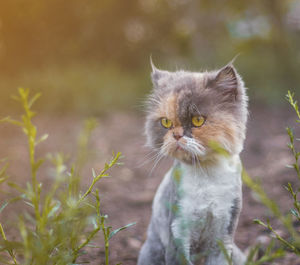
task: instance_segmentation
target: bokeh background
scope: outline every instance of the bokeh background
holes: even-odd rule
[[[40,105],[42,111],[57,112],[73,112],[95,114],[109,112],[113,109],[123,108],[131,110],[150,87],[149,73],[150,69],[149,62],[150,54],[158,67],[174,70],[180,68],[196,71],[221,67],[231,60],[235,55],[241,54],[235,64],[245,80],[252,98],[272,103],[280,101],[287,89],[299,90],[300,44],[300,3],[296,0],[257,0],[249,1],[201,0],[197,1],[187,0],[81,0],[63,1],[13,0],[15,1],[0,1],[0,106],[2,110],[12,106],[7,100],[7,95],[15,91],[17,86],[29,87],[33,90],[42,91],[45,96]]]
[[[158,185],[171,162],[166,160],[155,167],[148,150],[142,148],[144,144],[143,127],[144,120],[142,102],[151,89],[150,70],[150,55],[158,68],[170,70],[183,69],[197,71],[222,67],[238,55],[235,65],[247,85],[250,98],[250,114],[245,151],[241,154],[250,176],[260,176],[265,189],[284,209],[289,210],[288,195],[283,187],[288,182],[295,183],[294,174],[284,166],[292,162],[292,157],[286,145],[288,141],[285,131],[286,125],[294,125],[294,117],[284,97],[288,89],[296,92],[296,98],[300,98],[300,0],[255,0],[249,1],[231,0],[73,0],[15,0],[0,2],[0,117],[19,114],[21,107],[9,98],[11,94],[17,94],[17,87],[30,88],[33,93],[43,92],[34,108],[39,114],[35,120],[39,129],[39,134],[49,133],[49,139],[38,147],[37,155],[42,156],[49,152],[63,151],[71,156],[76,152],[76,141],[83,119],[94,115],[100,123],[92,138],[91,148],[94,152],[86,168],[86,184],[91,179],[90,168],[101,169],[105,161],[109,160],[112,150],[124,153],[124,165],[113,172],[113,178],[105,179],[100,186],[104,213],[108,213],[110,224],[115,228],[131,222],[138,222],[135,226],[121,233],[112,240],[111,263],[135,264],[139,250],[144,239],[151,212],[151,202]],[[9,173],[15,181],[23,185],[29,178],[28,157],[25,139],[19,129],[6,125],[0,125],[0,158],[8,157],[10,161]],[[262,228],[252,223],[253,218],[267,219],[270,215],[249,189],[244,188],[244,209],[242,213],[236,238],[239,246],[245,250],[265,234]],[[25,206],[15,206],[0,213],[0,219],[10,238],[15,228],[10,228],[11,220]],[[88,253],[96,265],[103,259],[103,252],[96,250]],[[280,263],[294,265],[298,262],[291,257]],[[49,173],[39,177],[49,182]],[[274,226],[279,227],[274,219]]]

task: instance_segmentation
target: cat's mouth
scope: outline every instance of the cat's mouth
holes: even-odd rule
[[[176,143],[176,144],[173,150],[172,151],[172,155],[176,157],[181,157],[183,155],[185,157],[186,157],[191,155],[188,149],[184,144],[180,143]]]
[[[167,152],[169,156],[173,157],[186,162],[192,163],[193,160],[197,160],[201,157],[205,156],[205,150],[203,146],[196,142],[192,140],[188,139],[181,139],[185,141],[175,141],[169,146],[169,150]]]
[[[180,151],[185,151],[183,147],[178,144],[177,145],[175,149],[175,152]]]

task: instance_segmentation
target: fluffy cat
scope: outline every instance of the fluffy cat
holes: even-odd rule
[[[168,156],[174,158],[174,164],[164,178],[158,189],[153,202],[153,210],[146,241],[141,250],[138,261],[138,265],[174,265],[185,264],[226,265],[227,262],[218,244],[218,240],[222,241],[227,251],[232,258],[234,265],[241,265],[245,263],[245,257],[238,247],[234,244],[234,237],[242,202],[241,164],[239,154],[243,148],[247,118],[247,96],[243,81],[231,63],[219,70],[199,73],[183,71],[172,72],[159,70],[152,63],[152,74],[153,90],[148,100],[148,112],[145,128],[148,145],[158,152],[158,156]]]

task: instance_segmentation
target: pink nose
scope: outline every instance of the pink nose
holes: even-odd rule
[[[184,135],[182,135],[178,133],[174,133],[173,131],[173,136],[177,141]]]

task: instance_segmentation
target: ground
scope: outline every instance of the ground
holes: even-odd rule
[[[95,131],[91,140],[91,147],[98,152],[91,159],[88,168],[101,169],[103,165],[111,156],[112,150],[122,152],[124,165],[114,169],[111,173],[112,177],[102,180],[98,186],[101,192],[103,212],[108,214],[110,223],[114,229],[132,222],[136,222],[135,226],[121,232],[111,240],[111,250],[110,254],[111,264],[116,264],[120,262],[125,265],[132,265],[136,263],[139,250],[146,237],[146,231],[151,213],[151,203],[156,190],[164,174],[171,165],[171,161],[167,159],[161,162],[153,169],[155,161],[151,160],[150,150],[144,147],[145,138],[143,134],[144,119],[142,114],[138,115],[134,112],[114,112],[104,117],[98,117],[99,126]],[[295,117],[287,103],[282,107],[250,106],[250,112],[247,137],[244,150],[241,156],[245,167],[251,177],[259,176],[267,193],[273,198],[286,210],[293,205],[284,186],[287,182],[299,184],[292,170],[285,165],[292,162],[291,154],[287,147],[288,138],[285,129],[289,124],[296,128]],[[49,152],[63,151],[70,154],[74,153],[76,140],[83,119],[70,115],[47,115],[39,115],[35,120],[41,134],[45,132],[49,133],[49,139],[38,147],[38,155],[43,155]],[[236,242],[244,250],[256,242],[259,238],[264,241],[266,232],[259,225],[253,224],[253,219],[258,218],[265,220],[270,215],[267,210],[258,200],[256,195],[244,186],[243,191],[243,208],[236,236]],[[23,135],[17,128],[13,128],[9,125],[0,125],[0,157],[7,157],[12,159],[9,174],[20,183],[25,183],[27,176],[25,172],[28,168],[27,151]],[[14,208],[4,210],[0,215],[1,222],[8,225],[8,221],[19,210]],[[89,254],[94,264],[103,264],[103,252],[92,250]],[[300,263],[289,255],[281,264],[288,265],[296,265]],[[91,171],[86,169],[84,184],[88,183],[91,179]],[[296,129],[299,137],[300,131]],[[4,193],[0,199],[4,199]],[[276,228],[277,223],[273,221]]]

